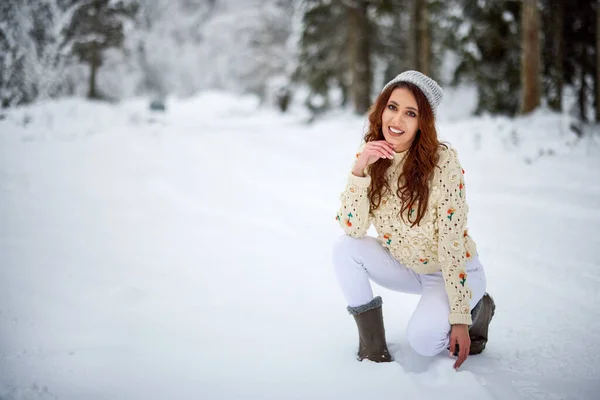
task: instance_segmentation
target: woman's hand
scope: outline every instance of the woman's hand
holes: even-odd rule
[[[469,354],[471,341],[469,334],[468,325],[464,324],[456,324],[451,326],[450,341],[450,356],[453,356],[456,350],[456,345],[458,345],[458,358],[454,365],[454,369],[458,369],[463,363],[467,358]]]
[[[356,162],[352,172],[354,175],[362,177],[364,176],[364,169],[368,166],[374,163],[381,158],[386,158],[393,159],[395,152],[392,145],[384,140],[379,140],[375,141],[367,142]]]

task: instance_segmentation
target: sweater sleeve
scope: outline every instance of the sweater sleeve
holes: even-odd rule
[[[467,206],[463,172],[455,149],[448,149],[446,157],[439,165],[441,170],[438,182],[441,195],[437,210],[437,221],[439,234],[438,255],[445,282],[445,287],[449,300],[449,324],[472,324],[470,309],[470,301],[472,294],[467,282],[466,261],[469,256],[465,247],[465,241],[467,221]]]
[[[340,225],[346,234],[356,238],[364,236],[366,234],[371,223],[370,212],[370,203],[368,197],[368,189],[371,182],[371,177],[365,173],[365,177],[359,177],[350,172],[348,176],[347,183],[345,188],[341,195],[341,205],[336,217]],[[363,145],[358,152],[357,159],[362,149]]]

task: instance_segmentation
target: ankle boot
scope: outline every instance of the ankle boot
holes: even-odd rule
[[[474,308],[471,313],[472,317],[472,324],[469,329],[471,343],[469,355],[479,354],[485,349],[488,339],[488,331],[489,325],[495,312],[495,303],[489,294],[485,293],[483,297]]]
[[[383,322],[382,309],[382,300],[379,296],[363,306],[353,307],[348,306],[348,311],[354,318],[357,325],[359,336],[359,347],[357,357],[359,361],[366,359],[376,362],[390,362],[392,359],[387,347]]]

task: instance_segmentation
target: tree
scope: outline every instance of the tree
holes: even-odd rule
[[[33,58],[35,49],[33,42],[27,32],[27,28],[30,24],[28,18],[29,13],[25,11],[25,6],[20,0],[7,0],[0,3],[0,101],[3,108],[29,101],[34,95],[34,90],[28,79],[28,66]]]
[[[426,75],[431,75],[431,36],[429,20],[429,5],[427,0],[411,0],[410,20],[409,47],[410,68],[421,72]]]
[[[70,93],[69,76],[68,72],[70,49],[65,37],[65,31],[72,21],[74,14],[88,2],[81,0],[6,0],[0,4],[0,102],[5,107],[31,102],[38,99]]]
[[[600,122],[600,0],[598,0],[596,4],[596,47],[595,45],[596,53],[596,81],[595,79],[596,87],[596,98],[595,96],[596,104],[596,122]]]
[[[123,46],[138,58],[134,62],[134,68],[139,67],[140,78],[135,88],[135,94],[149,94],[155,97],[163,97],[169,94],[188,96],[206,86],[206,82],[219,83],[218,76],[214,76],[214,69],[221,67],[219,59],[205,49],[208,44],[220,47],[222,52],[234,52],[219,40],[223,35],[212,34],[210,41],[206,41],[204,29],[214,12],[217,5],[216,0],[154,0],[141,2],[136,18],[136,27],[129,34]],[[224,26],[214,30],[228,32],[227,37],[236,36],[232,26]],[[210,63],[205,62],[207,58],[211,59]],[[223,72],[231,76],[230,71]]]
[[[305,0],[302,21],[304,27],[300,38],[298,59],[299,63],[294,75],[294,81],[306,83],[311,90],[306,101],[309,108],[315,113],[328,108],[330,100],[329,93],[332,87],[339,88],[342,95],[341,104],[345,104],[348,97],[348,85],[346,72],[348,68],[348,62],[346,56],[347,27],[345,10],[339,0],[333,0],[329,2],[318,0]]]
[[[371,87],[372,81],[370,37],[370,24],[368,18],[368,2],[365,0],[359,0],[352,2],[346,2],[346,11],[348,19],[348,26],[347,57],[349,69],[350,83],[350,91],[356,113],[363,114],[368,110],[371,104]]]
[[[410,14],[407,10],[409,6],[406,1],[390,1],[377,8],[375,14],[376,22],[373,26],[372,44],[371,47],[373,51],[375,64],[381,64],[380,68],[383,72],[382,76],[373,76],[381,79],[377,88],[379,88],[404,70],[410,69],[414,69],[412,57],[407,57],[410,52],[410,39],[409,30],[411,18]]]
[[[542,55],[542,74],[544,85],[544,95],[547,99],[548,105],[551,110],[562,112],[562,103],[564,75],[564,30],[564,0],[542,0],[542,29],[544,37]]]
[[[103,61],[103,51],[109,48],[117,48],[121,46],[124,39],[123,24],[125,19],[133,19],[138,9],[138,3],[130,2],[106,0],[88,0],[78,8],[74,14],[66,31],[69,47],[79,60],[89,65],[90,72],[87,98],[93,99],[102,97],[96,88],[97,73]]]
[[[593,102],[596,101],[594,86],[596,82],[596,1],[586,1],[584,2],[564,2],[564,41],[569,44],[564,49],[564,83],[571,86],[575,89],[577,100],[574,110],[568,110],[575,113],[581,121],[588,121],[589,112],[593,110]]]
[[[374,78],[374,64],[380,63],[379,74],[388,77],[397,74],[405,55],[402,48],[396,45],[403,40],[403,35],[398,33],[398,24],[394,24],[394,20],[399,17],[399,2],[394,0],[304,0],[303,22],[304,28],[300,39],[299,64],[294,77],[296,81],[306,83],[312,91],[307,102],[312,109],[326,109],[330,104],[330,90],[340,89],[342,106],[351,100],[355,113],[365,113],[371,104],[371,95]],[[319,100],[317,106],[313,106],[313,99]]]
[[[239,71],[238,75],[242,82],[246,82],[245,91],[256,94],[264,101],[270,96],[276,94],[270,91],[286,90],[285,85],[293,71],[290,70],[290,66],[293,62],[288,45],[288,40],[292,34],[292,21],[294,10],[293,0],[280,0],[273,4],[264,4],[259,14],[252,19],[257,23],[244,32],[248,39],[247,51],[242,64],[248,67]],[[268,87],[274,80],[279,87],[273,88]]]
[[[208,88],[255,94],[263,101],[273,101],[278,88],[287,85],[295,68],[296,43],[291,36],[298,31],[297,1],[291,0],[173,0],[153,0],[140,2],[136,29],[128,32],[124,46],[138,58],[132,65],[139,75],[139,83],[135,87],[135,94],[141,94],[189,96]],[[119,72],[110,70],[113,77]]]
[[[452,84],[463,82],[474,84],[477,88],[478,99],[475,114],[485,113],[515,115],[519,109],[520,77],[520,45],[519,26],[520,6],[518,2],[507,2],[503,0],[447,0],[444,4],[446,10],[444,30],[445,34],[444,47],[455,52],[459,61],[454,71]]]
[[[541,93],[540,86],[540,75],[541,71],[540,64],[540,37],[539,32],[540,28],[538,4],[537,0],[523,0],[521,16],[522,47],[521,60],[521,102],[520,111],[523,115],[536,109],[540,104],[540,97]]]

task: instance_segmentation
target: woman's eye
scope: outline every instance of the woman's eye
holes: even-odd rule
[[[408,115],[410,115],[412,117],[416,117],[416,114],[414,112],[410,111],[409,113],[408,111]]]
[[[396,108],[394,105],[390,104],[389,106],[388,104],[388,109],[393,110],[394,110],[395,112]]]

